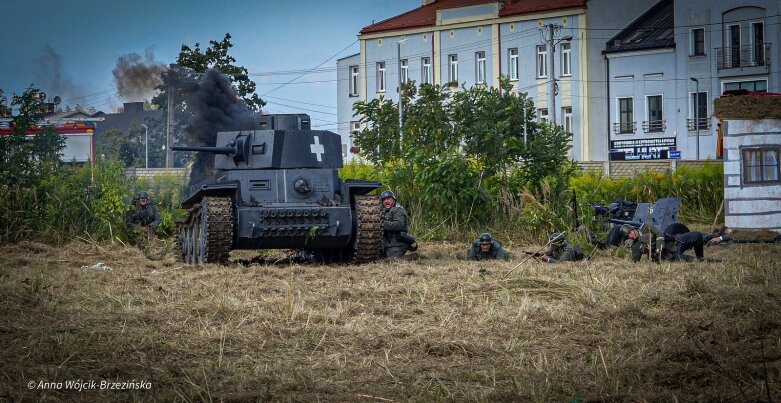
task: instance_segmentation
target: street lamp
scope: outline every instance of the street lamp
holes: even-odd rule
[[[699,132],[699,91],[698,87],[699,83],[698,79],[693,77],[689,78],[696,83],[695,104],[694,109],[695,107],[695,115],[696,137],[696,159],[699,160],[700,158],[699,147],[700,143],[699,138],[700,137]]]
[[[560,31],[562,27],[557,24],[547,24],[545,27],[547,30],[545,39],[548,45],[549,64],[550,68],[549,73],[551,78],[548,84],[548,96],[550,97],[549,104],[549,114],[554,125],[557,124],[556,114],[555,93],[555,69],[554,58],[556,45],[562,42],[568,42],[573,40],[573,36],[570,35],[557,39],[557,35]]]
[[[144,124],[140,125],[145,129],[145,168],[148,168],[148,126]]]

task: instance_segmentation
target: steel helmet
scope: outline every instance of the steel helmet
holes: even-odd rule
[[[389,197],[394,199],[395,201],[396,199],[396,197],[393,191],[389,190],[388,190],[381,192],[380,199],[383,200]]]
[[[634,228],[628,224],[623,224],[620,228],[619,232],[620,232],[621,239],[626,239],[626,238],[631,230]]]
[[[492,238],[490,234],[490,233],[485,232],[487,233],[482,233],[479,238],[479,243],[482,244],[488,244],[492,243]]]
[[[136,197],[137,199],[141,199],[143,198],[148,199],[148,193],[144,191],[141,191],[137,193]]]
[[[551,244],[555,244],[559,245],[563,244],[566,240],[565,234],[561,232],[554,232],[549,235],[549,241]]]

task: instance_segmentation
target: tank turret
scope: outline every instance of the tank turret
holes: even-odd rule
[[[173,147],[174,151],[194,151],[214,154],[214,168],[218,171],[214,178],[191,186],[182,206],[191,210],[188,218],[178,223],[178,256],[188,264],[226,261],[231,249],[306,249],[325,261],[359,262],[378,259],[380,249],[380,229],[379,198],[367,194],[382,185],[378,182],[339,179],[338,170],[343,165],[340,135],[329,131],[309,130],[309,118],[305,115],[281,115],[286,118],[265,118],[267,129],[244,131],[219,132],[214,147]]]

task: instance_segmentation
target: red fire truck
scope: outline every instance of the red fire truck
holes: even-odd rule
[[[56,133],[65,137],[65,147],[62,151],[61,161],[66,162],[84,163],[86,162],[95,163],[94,130],[95,132],[95,123],[90,121],[47,121],[45,125],[37,126],[25,132],[27,136],[33,136],[41,132],[45,126],[54,126]],[[5,135],[9,135],[13,133],[13,129],[7,127],[0,127],[0,136]]]

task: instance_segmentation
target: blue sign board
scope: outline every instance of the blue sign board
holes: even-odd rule
[[[669,151],[669,155],[668,153],[670,159],[681,159],[681,151]]]

